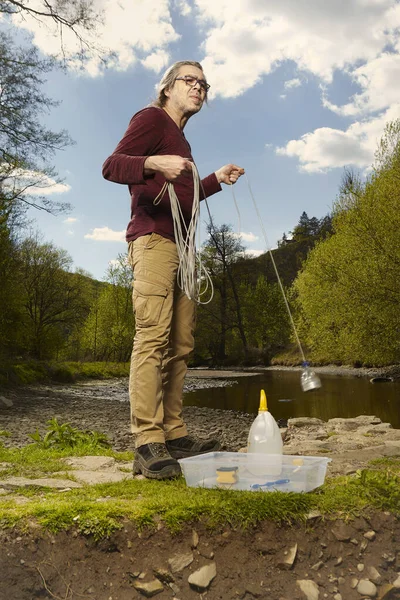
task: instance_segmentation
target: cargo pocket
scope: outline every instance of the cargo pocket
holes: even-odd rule
[[[136,323],[144,327],[148,327],[158,325],[165,300],[169,290],[164,286],[144,281],[134,281],[133,288],[133,304]]]

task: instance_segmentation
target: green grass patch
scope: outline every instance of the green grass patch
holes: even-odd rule
[[[178,531],[184,524],[201,520],[212,529],[228,524],[234,527],[249,528],[264,520],[269,520],[280,523],[303,521],[310,510],[318,510],[327,518],[351,518],[367,509],[388,510],[400,516],[400,477],[389,468],[362,470],[355,475],[330,479],[319,489],[307,494],[274,492],[252,492],[215,489],[188,488],[183,478],[170,481],[157,481],[130,479],[119,483],[94,485],[62,492],[46,488],[22,489],[0,497],[0,526],[24,529],[34,522],[53,532],[65,529],[76,528],[80,533],[93,535],[97,539],[101,539],[122,526],[127,518],[139,528],[154,527],[161,519],[172,532]],[[1,450],[0,461],[10,462],[19,474],[47,474],[56,472],[60,468],[66,470],[60,459],[65,456],[66,451],[28,447],[17,450]],[[121,455],[107,451],[118,459]],[[24,502],[17,501],[24,495]]]

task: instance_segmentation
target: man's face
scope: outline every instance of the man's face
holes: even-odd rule
[[[206,90],[202,84],[206,83],[204,74],[202,70],[194,66],[188,65],[183,65],[179,70],[176,80],[170,89],[164,92],[168,98],[166,105],[177,110],[181,111],[185,114],[194,114],[200,111],[206,96]],[[193,78],[185,82],[184,77]]]

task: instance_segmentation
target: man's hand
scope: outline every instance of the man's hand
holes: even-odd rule
[[[232,164],[229,164],[222,167],[215,172],[215,174],[219,183],[232,184],[236,183],[239,177],[245,173],[244,169],[236,165]]]
[[[146,159],[144,165],[144,174],[149,175],[155,172],[159,172],[164,176],[166,180],[171,182],[175,181],[182,176],[187,176],[192,174],[192,163],[188,159],[175,155],[154,155],[156,156],[151,156]]]

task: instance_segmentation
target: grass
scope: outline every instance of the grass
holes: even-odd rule
[[[139,528],[154,527],[161,519],[171,531],[176,532],[186,523],[201,520],[212,528],[229,524],[234,527],[249,528],[264,520],[270,520],[280,523],[303,521],[311,510],[317,510],[327,518],[350,518],[369,508],[388,510],[400,516],[400,459],[381,459],[375,462],[376,468],[363,470],[354,475],[327,480],[321,488],[307,494],[273,492],[269,493],[260,493],[214,489],[188,488],[183,478],[171,481],[127,480],[119,483],[94,485],[62,492],[43,487],[22,488],[4,496],[0,496],[0,524],[3,528],[16,527],[23,531],[35,523],[53,532],[65,529],[76,528],[80,533],[100,539],[121,527],[127,518]],[[42,448],[35,443],[20,449],[0,448],[0,462],[8,464],[0,473],[0,477],[12,474],[34,477],[45,476],[64,476],[69,471],[61,459],[67,456],[79,456],[96,453],[111,456],[119,460],[132,460],[132,454],[114,452],[110,449],[85,447],[82,443],[73,449]]]
[[[260,493],[222,489],[188,488],[183,478],[171,481],[158,481],[130,479],[118,483],[93,485],[61,492],[44,486],[32,486],[15,490],[0,497],[0,528],[16,527],[22,531],[35,523],[53,532],[74,527],[81,533],[101,539],[122,526],[127,518],[139,528],[155,526],[161,519],[171,531],[178,531],[184,523],[202,520],[211,528],[229,524],[235,527],[248,528],[263,520],[270,520],[280,523],[303,521],[311,510],[317,510],[327,518],[339,517],[348,519],[370,508],[390,511],[400,516],[400,456],[373,460],[367,469],[358,471],[355,475],[326,480],[322,487],[308,494],[274,492]],[[29,478],[58,477],[73,479],[73,471],[62,460],[72,456],[100,455],[113,457],[118,461],[133,461],[133,452],[118,453],[112,450],[105,436],[94,431],[80,431],[67,424],[59,424],[56,418],[48,421],[47,431],[42,437],[37,433],[30,435],[34,442],[22,448],[6,448],[3,441],[9,433],[0,430],[0,479],[12,476],[23,476]]]

